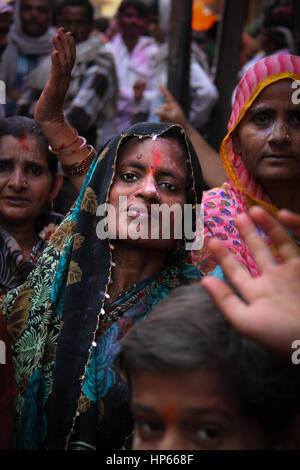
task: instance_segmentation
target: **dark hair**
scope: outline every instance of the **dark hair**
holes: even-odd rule
[[[30,135],[34,136],[37,140],[40,146],[41,151],[45,154],[47,161],[49,170],[53,179],[56,176],[58,168],[58,161],[55,155],[50,152],[48,148],[48,144],[44,136],[39,128],[33,119],[23,116],[14,116],[0,120],[0,139],[5,136],[10,135],[14,137],[19,138],[25,135]]]
[[[155,307],[147,319],[136,325],[122,341],[122,350],[119,357],[121,366],[129,377],[134,370],[148,370],[172,373],[202,369],[215,371],[221,374],[239,395],[243,412],[257,421],[270,439],[270,445],[274,445],[300,409],[299,401],[300,391],[300,379],[299,372],[289,358],[282,357],[267,350],[237,333],[229,323],[217,309],[199,283],[193,285],[175,288],[170,295]]]
[[[76,7],[84,7],[86,10],[86,14],[87,20],[92,22],[94,17],[94,8],[92,4],[91,4],[89,0],[63,0],[59,5],[57,9],[57,16],[63,15],[62,14],[63,9],[65,6]]]
[[[124,11],[127,7],[131,7],[135,8],[138,12],[140,16],[142,16],[147,17],[149,13],[149,10],[147,5],[141,0],[123,0],[120,4],[118,10],[118,14],[121,15],[125,12]]]

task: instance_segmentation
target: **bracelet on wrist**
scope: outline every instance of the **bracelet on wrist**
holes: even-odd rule
[[[52,147],[49,145],[48,147],[51,152],[55,154],[60,154],[61,152],[62,151],[69,148],[70,147],[79,139],[79,137],[77,129],[73,128],[73,129],[75,132],[75,136],[74,138],[70,143],[66,145],[63,143],[57,147]]]
[[[65,175],[68,176],[82,176],[86,174],[91,164],[95,158],[97,154],[93,146],[89,145],[85,146],[90,149],[88,155],[83,159],[73,165],[62,165],[62,169]]]
[[[83,150],[87,143],[85,138],[81,136],[79,136],[76,140],[80,141],[80,145],[71,150],[64,151],[64,150],[57,151],[53,151],[53,150],[49,144],[49,149],[50,151],[58,156],[65,156],[74,154],[79,152],[82,150]],[[76,142],[75,140],[74,144]]]

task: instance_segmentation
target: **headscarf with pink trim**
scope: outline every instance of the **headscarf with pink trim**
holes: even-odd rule
[[[250,271],[253,276],[257,276],[259,271],[245,242],[241,237],[235,225],[235,218],[242,212],[247,211],[253,204],[258,204],[264,207],[272,214],[276,214],[278,210],[271,200],[258,180],[248,171],[243,162],[241,156],[235,153],[233,147],[232,134],[245,114],[261,91],[270,84],[281,79],[289,78],[300,82],[300,57],[286,54],[278,54],[264,58],[251,67],[241,79],[236,91],[234,104],[228,126],[228,133],[222,142],[220,151],[222,161],[229,180],[220,188],[215,188],[205,192],[202,201],[204,220],[204,245],[201,250],[191,252],[189,261],[200,268],[202,272],[209,273],[215,269],[217,263],[207,248],[208,240],[213,237],[221,239],[228,249],[244,267]],[[271,240],[260,231],[266,242],[276,255],[276,251],[272,245]]]
[[[227,126],[228,132],[221,145],[220,153],[229,181],[254,203],[264,206],[268,211],[274,214],[278,211],[272,203],[270,199],[257,179],[248,171],[243,162],[241,156],[234,153],[232,138],[232,133],[239,123],[256,98],[266,86],[281,79],[288,78],[300,81],[300,57],[287,54],[276,54],[262,59],[251,67],[245,74],[240,81],[237,88],[232,112]]]

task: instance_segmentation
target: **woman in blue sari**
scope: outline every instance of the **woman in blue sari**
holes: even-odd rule
[[[147,317],[153,307],[175,287],[197,281],[203,276],[198,269],[184,262],[187,255],[185,238],[175,240],[175,228],[171,217],[170,236],[165,239],[161,234],[162,226],[159,221],[159,238],[136,239],[128,233],[131,225],[138,221],[140,230],[146,220],[150,224],[147,235],[154,222],[151,216],[151,206],[176,204],[182,209],[185,203],[192,207],[192,228],[195,232],[196,207],[202,200],[202,178],[198,159],[180,125],[141,123],[130,128],[111,140],[91,165],[76,203],[52,237],[49,246],[39,260],[35,269],[21,287],[8,293],[3,307],[12,343],[16,379],[19,391],[16,402],[17,449],[121,449],[133,432],[133,423],[130,412],[128,384],[114,360],[119,351],[120,340],[135,323]],[[108,203],[115,209],[117,215],[116,236],[112,238],[113,226],[108,218],[102,220],[97,209]],[[124,212],[119,203],[119,196],[126,196],[125,223],[120,217]],[[108,237],[101,236],[99,223],[108,229]]]

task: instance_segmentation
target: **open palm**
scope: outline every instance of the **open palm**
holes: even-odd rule
[[[51,56],[51,74],[39,99],[35,108],[34,119],[40,127],[50,124],[59,123],[64,121],[63,112],[65,98],[71,79],[71,74],[75,61],[76,55],[76,51],[74,39],[70,33],[64,33],[63,28],[59,28],[57,33],[53,38],[53,42],[55,49]]]
[[[220,240],[213,239],[209,244],[209,248],[217,259],[229,281],[241,296],[240,298],[233,289],[220,280],[212,277],[207,277],[202,281],[203,285],[210,294],[217,306],[239,332],[280,353],[291,354],[293,341],[300,340],[300,254],[299,249],[289,236],[283,226],[261,207],[254,207],[249,211],[250,216],[243,214],[237,218],[236,223],[243,238],[246,242],[260,271],[260,275],[256,278],[252,278],[249,272],[245,270],[227,250]],[[260,236],[254,224],[258,225],[269,236],[277,250],[282,261],[279,265],[269,248]]]

